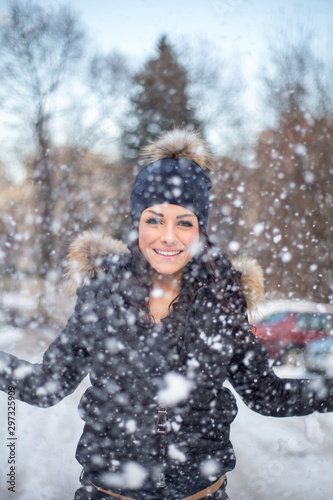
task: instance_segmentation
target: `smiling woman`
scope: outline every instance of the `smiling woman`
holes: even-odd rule
[[[139,248],[143,255],[154,271],[152,275],[152,284],[149,296],[149,308],[151,316],[158,322],[169,314],[169,306],[177,297],[180,291],[182,274],[185,267],[198,251],[199,247],[199,225],[197,216],[185,208],[177,205],[160,204],[148,208],[142,212],[139,223]]]
[[[184,208],[176,205],[156,205],[145,210],[140,217],[139,228],[139,248],[149,263],[154,269],[158,273],[162,275],[172,275],[178,280],[181,276],[182,270],[197,252],[199,247],[199,223],[196,215]]]
[[[209,191],[211,184],[207,171],[208,154],[204,143],[197,134],[188,130],[174,130],[164,134],[147,148],[148,162],[137,175],[130,198],[132,229],[128,250],[115,241],[84,234],[70,246],[70,272],[72,279],[80,281],[76,308],[65,328],[47,350],[42,363],[33,365],[6,353],[0,353],[0,389],[14,388],[15,397],[37,406],[51,406],[72,392],[89,372],[91,385],[80,401],[80,415],[86,424],[77,448],[76,457],[82,466],[81,487],[76,491],[75,500],[100,500],[110,497],[126,500],[197,500],[205,498],[227,500],[226,474],[235,467],[235,455],[229,438],[230,426],[237,414],[236,400],[224,383],[229,380],[250,408],[263,415],[279,417],[333,411],[333,381],[327,378],[319,386],[317,381],[279,378],[271,368],[267,353],[251,330],[247,316],[248,309],[259,301],[263,294],[263,278],[261,268],[252,262],[243,263],[242,270],[237,270],[228,257],[211,243],[206,231],[209,211]]]

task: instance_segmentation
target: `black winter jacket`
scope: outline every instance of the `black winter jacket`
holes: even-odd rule
[[[211,289],[202,286],[193,298],[176,342],[168,319],[161,325],[151,323],[133,309],[130,297],[141,290],[128,290],[126,284],[130,275],[129,258],[125,256],[108,259],[100,273],[87,284],[79,288],[75,311],[62,332],[45,352],[42,364],[31,364],[3,352],[0,356],[0,388],[5,391],[9,385],[15,385],[17,398],[34,405],[45,407],[55,404],[74,390],[86,375],[90,374],[91,387],[84,393],[79,406],[80,417],[85,421],[84,431],[77,448],[77,458],[83,467],[85,485],[91,481],[98,486],[139,499],[146,498],[144,492],[155,491],[155,498],[163,498],[163,481],[173,483],[175,496],[184,497],[205,488],[224,473],[235,468],[235,458],[229,438],[230,425],[237,413],[235,398],[223,384],[228,379],[250,408],[261,414],[278,417],[309,414],[314,411],[325,412],[333,410],[333,381],[279,379],[270,367],[267,354],[248,325],[245,317],[225,315]],[[159,417],[158,410],[160,401],[166,404],[167,420],[162,434],[157,432]]]

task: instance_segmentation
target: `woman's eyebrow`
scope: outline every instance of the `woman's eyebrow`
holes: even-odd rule
[[[176,219],[181,219],[185,217],[188,217],[195,216],[195,214],[184,214],[177,216]],[[164,217],[164,215],[155,211],[151,210],[146,210],[146,212],[148,212],[152,213],[157,216],[162,217]]]
[[[181,219],[185,217],[191,217],[196,215],[194,214],[182,214],[184,215],[180,215],[175,218],[177,219]]]
[[[163,217],[163,214],[161,214],[152,210],[148,210],[145,212],[149,212],[154,214],[155,215],[160,216],[158,217]]]

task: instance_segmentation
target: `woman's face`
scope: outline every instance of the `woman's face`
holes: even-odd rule
[[[142,253],[149,263],[159,274],[166,275],[177,275],[181,274],[184,267],[192,258],[197,252],[199,245],[199,225],[197,216],[187,209],[177,205],[167,205],[161,204],[149,207],[142,212],[139,222],[139,247]]]

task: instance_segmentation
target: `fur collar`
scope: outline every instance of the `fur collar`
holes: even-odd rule
[[[123,254],[128,252],[127,245],[123,242],[101,234],[87,231],[77,237],[72,243],[69,248],[68,263],[66,273],[68,279],[69,289],[71,293],[75,293],[76,288],[83,283],[86,279],[91,278],[97,274],[102,265],[103,257],[110,254]],[[241,282],[242,290],[245,296],[250,316],[252,319],[264,301],[264,277],[262,269],[255,260],[242,257],[232,259],[232,264],[235,269],[241,272]]]

